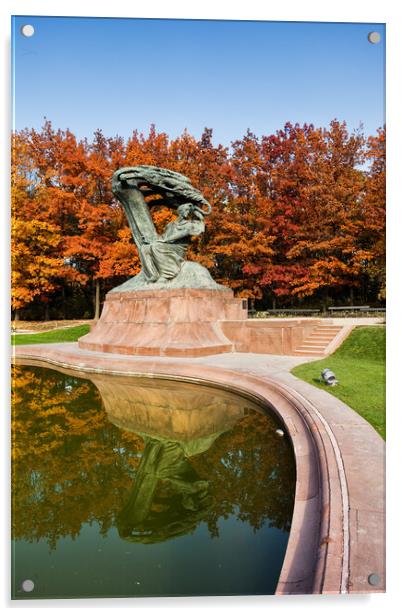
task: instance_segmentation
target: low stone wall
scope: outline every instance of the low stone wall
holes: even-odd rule
[[[257,353],[283,355],[291,355],[302,342],[321,321],[320,319],[249,319],[241,321],[227,321],[221,323],[221,327],[224,334],[234,345],[234,350],[237,352]]]

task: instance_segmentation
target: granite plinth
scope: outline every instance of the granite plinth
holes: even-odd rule
[[[107,294],[101,317],[90,333],[79,340],[79,347],[85,350],[134,355],[149,355],[194,357],[212,354],[230,352],[234,350],[234,343],[223,333],[221,322],[247,319],[247,302],[234,298],[233,293],[230,289],[213,289],[172,288],[167,289],[114,292]]]

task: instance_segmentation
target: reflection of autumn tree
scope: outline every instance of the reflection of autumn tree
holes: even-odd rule
[[[13,535],[15,539],[36,540],[45,538],[51,547],[55,547],[57,539],[68,536],[77,537],[84,523],[98,523],[103,534],[117,524],[118,517],[127,505],[144,449],[143,439],[134,433],[121,430],[108,421],[97,388],[89,381],[42,368],[15,366],[13,376]],[[218,535],[218,520],[233,514],[256,529],[267,523],[289,531],[294,495],[294,465],[289,443],[275,435],[276,425],[272,419],[251,410],[233,429],[219,436],[208,450],[187,459],[197,479],[207,481],[212,504],[203,516],[213,537]]]
[[[270,417],[252,411],[239,422],[234,429],[220,437],[204,455],[192,458],[192,463],[201,477],[207,477],[211,482],[211,492],[216,505],[209,511],[207,519],[210,532],[214,536],[218,535],[218,521],[221,516],[225,518],[235,513],[239,519],[246,521],[256,530],[266,523],[289,532],[294,500],[295,472],[293,456],[288,440],[279,438],[275,433],[276,425]]]
[[[22,538],[31,540],[46,537],[52,547],[61,536],[78,535],[83,523],[98,522],[105,534],[114,523],[115,515],[123,503],[139,460],[138,455],[143,448],[143,439],[133,434],[120,431],[107,420],[97,390],[90,382],[53,371],[44,371],[39,368],[15,367],[13,377],[13,471],[12,475],[13,491],[13,533],[16,539]]]

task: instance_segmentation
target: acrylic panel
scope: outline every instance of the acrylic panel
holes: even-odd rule
[[[13,130],[12,147],[12,549],[12,598],[17,600],[71,598],[363,593],[385,592],[385,397],[384,393],[385,287],[385,24],[13,16],[12,23]]]

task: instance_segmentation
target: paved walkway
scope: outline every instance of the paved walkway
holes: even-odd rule
[[[280,375],[285,376],[294,367],[303,363],[314,361],[311,357],[303,356],[270,355],[266,354],[242,353],[228,353],[226,354],[212,355],[205,357],[197,358],[195,362],[210,365],[215,365],[223,368],[241,370],[260,376],[264,376],[275,377]]]
[[[351,325],[355,326],[378,325],[385,325],[385,313],[383,317],[332,317],[331,320],[335,325]]]

